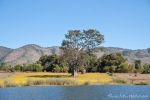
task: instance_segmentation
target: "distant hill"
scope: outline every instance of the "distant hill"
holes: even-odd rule
[[[28,44],[30,45],[26,45],[22,47],[16,49],[12,49],[0,46],[0,62],[8,62],[10,65],[21,64],[25,63],[28,64],[36,62],[41,56],[46,55],[56,54],[60,54],[60,50],[58,46],[48,47],[47,48],[41,47],[37,45],[33,44]],[[138,59],[142,60],[143,63],[150,63],[150,48],[141,50],[133,50],[120,48],[114,47],[104,47],[106,48],[102,51],[96,53],[97,56],[100,57],[104,54],[107,53],[107,54],[117,52],[122,53],[122,55],[126,58],[127,58],[129,63],[134,63],[135,58],[136,59]]]
[[[107,54],[109,53],[118,52],[122,54],[125,58],[127,58],[129,63],[134,63],[134,60],[140,59],[142,62],[143,63],[150,63],[150,48],[146,49],[139,50],[141,49],[137,50],[126,49],[114,47],[106,47],[104,51],[104,53],[108,53]]]
[[[1,46],[0,47],[0,61],[3,61],[4,58],[14,50],[12,49]]]
[[[6,57],[3,57],[3,58],[0,62],[8,62],[10,65],[21,64],[25,63],[28,64],[36,62],[38,60],[39,60],[40,57],[44,55],[48,55],[57,53],[58,55],[59,51],[58,47],[54,47],[44,48],[34,44],[30,44],[32,45],[27,45],[11,51],[12,52],[7,53],[8,54],[4,56]],[[5,53],[6,51],[3,53]]]

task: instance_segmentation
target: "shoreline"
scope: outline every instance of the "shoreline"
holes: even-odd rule
[[[0,71],[0,79],[6,78],[11,76],[15,74],[15,72],[8,72]]]
[[[97,85],[93,84],[95,85],[37,85],[29,86],[25,86],[21,85],[23,86],[19,86],[5,87],[1,87],[0,85],[0,89],[3,88],[11,88],[24,87],[60,87],[58,86],[63,87],[75,87],[79,86],[77,87],[84,86],[150,86],[150,84],[148,85],[142,85],[128,84],[95,84]]]
[[[76,84],[66,85],[57,85],[59,84],[55,85],[47,85],[47,84],[33,85],[22,84],[18,84],[4,85],[0,85],[0,88],[5,88],[18,87],[34,87],[39,86],[37,87],[48,86],[150,86],[150,84],[127,84],[129,83],[125,84],[113,83],[105,83],[107,84],[103,83],[92,83],[88,84],[84,83],[80,84],[82,83],[74,83]]]

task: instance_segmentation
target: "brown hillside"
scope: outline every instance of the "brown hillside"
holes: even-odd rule
[[[21,47],[17,49],[11,49],[3,47],[0,47],[0,62],[8,62],[10,65],[21,64],[25,63],[28,64],[36,62],[41,56],[45,55],[56,54],[60,54],[60,50],[59,47],[56,46],[45,48],[39,46],[34,44],[29,44],[31,45],[28,45]],[[96,53],[97,56],[100,57],[104,54],[107,53],[107,54],[112,53],[118,52],[123,54],[122,55],[126,58],[127,58],[129,63],[134,63],[134,60],[138,59],[142,60],[143,63],[150,63],[150,48],[141,50],[133,50],[120,48],[112,47],[104,47],[106,48],[102,51]]]

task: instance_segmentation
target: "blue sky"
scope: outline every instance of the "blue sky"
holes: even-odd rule
[[[150,47],[149,41],[150,39],[150,0],[0,0],[0,46],[3,46],[15,49],[28,44],[35,44],[39,45],[43,47],[60,46],[63,39],[65,39],[65,34],[70,30],[76,30],[74,29],[80,30],[95,29],[101,32],[105,37],[105,43],[102,44],[102,46],[109,47],[117,47],[131,49],[145,49]]]

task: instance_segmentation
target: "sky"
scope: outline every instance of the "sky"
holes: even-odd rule
[[[0,46],[2,46],[14,49],[21,47],[28,44],[36,44],[43,47],[60,46],[62,42],[65,38],[65,34],[67,34],[69,30],[82,30],[80,31],[91,29],[95,29],[99,31],[104,35],[105,41],[101,46],[108,47],[117,47],[136,50],[137,49],[145,49],[150,47],[150,0],[0,0]]]

